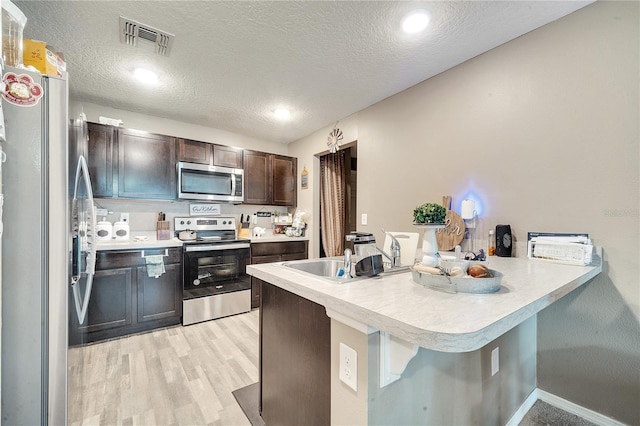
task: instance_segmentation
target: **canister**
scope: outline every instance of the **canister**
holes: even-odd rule
[[[103,218],[103,220],[98,222],[96,228],[96,237],[98,241],[107,241],[112,239],[113,228],[112,223]]]
[[[113,228],[113,234],[115,238],[115,240],[128,240],[129,238],[130,232],[129,225],[127,222],[119,221],[114,223]]]

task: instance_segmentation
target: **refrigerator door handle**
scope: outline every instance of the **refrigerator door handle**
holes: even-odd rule
[[[74,197],[72,201],[72,206],[74,218],[74,233],[77,227],[77,234],[74,238],[75,247],[73,251],[75,258],[75,274],[71,278],[71,285],[74,298],[74,302],[79,323],[83,324],[85,321],[92,289],[93,279],[95,270],[96,254],[95,238],[96,218],[91,185],[88,169],[85,158],[81,155],[78,160],[75,179]],[[87,196],[84,202],[87,203],[87,217],[80,217],[80,212],[78,212],[78,194],[81,181],[84,185]],[[81,294],[80,284],[80,280],[83,274],[87,277],[84,294]],[[82,255],[86,251],[86,258],[84,262],[85,268],[82,267],[83,262]]]

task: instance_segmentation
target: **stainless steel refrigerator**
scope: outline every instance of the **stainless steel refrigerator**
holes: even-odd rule
[[[67,332],[71,261],[70,216],[68,140],[69,125],[68,114],[68,86],[66,78],[47,77],[20,69],[5,67],[2,81],[9,82],[6,93],[2,95],[2,110],[5,126],[5,140],[0,143],[7,159],[2,165],[2,220],[4,224],[2,238],[2,422],[10,425],[66,424],[67,370]]]

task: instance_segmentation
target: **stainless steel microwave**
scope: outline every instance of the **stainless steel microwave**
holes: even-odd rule
[[[242,203],[244,199],[243,187],[244,181],[244,171],[240,169],[183,162],[177,163],[177,191],[179,199],[201,200],[216,201],[234,203]]]

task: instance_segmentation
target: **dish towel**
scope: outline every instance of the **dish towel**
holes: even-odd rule
[[[165,267],[163,257],[163,255],[150,255],[145,257],[146,267],[148,276],[151,277],[157,278],[162,275],[165,271]]]

